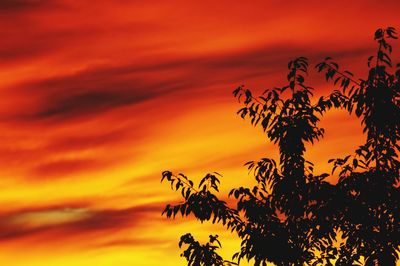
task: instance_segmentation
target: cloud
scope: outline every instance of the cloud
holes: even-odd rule
[[[152,59],[147,62],[139,62],[128,65],[111,66],[111,65],[93,66],[73,74],[60,76],[41,80],[24,82],[12,89],[19,91],[20,95],[35,95],[31,108],[16,108],[20,119],[27,121],[48,120],[56,124],[70,119],[90,117],[118,108],[140,104],[149,100],[159,98],[168,98],[171,93],[175,94],[180,91],[207,92],[213,86],[218,85],[227,87],[231,84],[244,82],[248,79],[264,76],[275,79],[285,76],[280,72],[284,71],[287,61],[301,55],[322,59],[328,52],[324,50],[314,49],[312,53],[308,52],[310,47],[286,46],[279,44],[216,55],[191,56],[176,58]],[[358,56],[367,52],[366,48],[359,47],[355,49],[337,51],[329,54],[339,57]],[[221,96],[221,91],[214,91],[214,95]],[[9,111],[6,117],[10,117]],[[165,105],[170,103],[166,100]]]
[[[53,119],[52,122],[61,122],[66,119],[70,119],[84,117],[89,117],[116,108],[140,103],[144,101],[162,96],[170,92],[180,90],[186,87],[183,83],[173,79],[165,78],[161,79],[154,74],[155,77],[146,78],[142,77],[142,73],[138,73],[128,67],[123,70],[127,72],[118,72],[121,68],[116,69],[111,67],[105,69],[101,68],[92,69],[68,76],[64,76],[37,82],[22,84],[18,86],[23,94],[37,94],[37,101],[34,105],[33,110],[25,110],[22,116],[28,121],[48,119]]]
[[[109,129],[107,130],[101,130],[94,132],[87,131],[85,132],[81,132],[76,135],[65,135],[57,136],[51,140],[42,148],[51,153],[56,152],[65,152],[81,150],[88,149],[105,148],[113,145],[117,145],[120,141],[125,141],[130,138],[134,137],[136,139],[140,138],[139,132],[135,132],[135,134],[129,134],[132,132],[127,132],[127,130],[121,129]]]
[[[0,223],[0,243],[8,241],[17,240],[41,239],[47,243],[80,239],[84,239],[89,235],[95,234],[99,240],[104,239],[110,234],[123,230],[139,230],[143,221],[147,221],[151,216],[158,215],[163,206],[160,204],[149,204],[123,209],[102,209],[98,210],[90,209],[90,206],[66,206],[46,207],[35,209],[26,209],[0,215],[2,219]],[[105,241],[107,242],[100,245],[108,246],[122,244],[121,240]],[[138,239],[131,239],[127,241],[136,242],[143,242],[144,240],[138,233]],[[93,239],[95,243],[97,239]]]
[[[124,246],[142,246],[140,247],[146,246],[150,246],[154,248],[157,245],[165,244],[169,244],[170,242],[171,241],[165,239],[145,238],[129,238],[127,239],[125,238],[115,240],[106,242],[93,246],[94,249],[101,248],[119,247]]]
[[[10,126],[9,131],[13,133],[3,140],[7,144],[0,148],[1,166],[8,169],[14,168],[18,171],[23,170],[26,181],[49,181],[66,177],[80,177],[82,173],[88,174],[114,167],[140,156],[136,149],[145,146],[145,142],[153,138],[159,138],[159,134],[148,135],[159,123],[164,124],[185,112],[190,113],[193,108],[207,109],[203,103],[205,99],[234,102],[229,92],[237,85],[249,83],[257,89],[281,85],[285,79],[286,61],[300,55],[305,55],[317,61],[329,55],[339,59],[359,58],[370,51],[364,47],[345,49],[336,49],[332,54],[325,50],[293,45],[269,44],[216,54],[177,55],[118,65],[103,64],[91,65],[84,69],[68,74],[61,74],[52,77],[28,80],[3,90],[4,98],[11,94],[8,104],[9,108],[0,109],[0,120]]]
[[[38,118],[47,118],[56,117],[61,118],[70,117],[75,115],[84,116],[105,111],[114,108],[139,102],[151,97],[150,93],[134,91],[128,92],[130,91],[98,91],[96,92],[85,92],[74,95],[66,95],[62,97],[56,97],[50,101],[52,101],[51,105],[34,115]]]
[[[2,0],[0,3],[0,9],[2,12],[9,11],[18,11],[46,6],[50,4],[49,2],[37,0]]]
[[[79,172],[83,172],[92,170],[102,170],[107,164],[97,159],[71,159],[69,160],[60,160],[41,164],[33,170],[33,174],[42,181],[46,180],[46,177],[55,177],[59,178],[65,175],[71,175],[75,174]]]

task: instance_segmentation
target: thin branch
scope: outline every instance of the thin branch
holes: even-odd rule
[[[359,86],[361,86],[361,84],[357,81],[351,77],[350,77],[342,72],[333,67],[331,64],[327,63],[326,64],[329,68],[333,70],[338,74],[348,79],[354,83]]]

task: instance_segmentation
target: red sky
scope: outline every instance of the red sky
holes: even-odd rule
[[[255,129],[235,115],[239,106],[230,93],[237,86],[243,84],[260,93],[266,88],[284,85],[287,61],[299,56],[309,57],[312,65],[330,55],[356,75],[365,76],[367,58],[374,50],[373,34],[376,28],[391,26],[400,28],[398,1],[231,1],[143,1],[1,0],[0,5],[0,175],[0,261],[6,264],[20,266],[74,265],[79,266],[100,265],[142,266],[159,265],[185,265],[177,245],[179,236],[189,231],[204,241],[209,233],[219,232],[227,259],[239,245],[236,239],[218,227],[187,220],[168,221],[160,215],[166,203],[177,201],[177,195],[171,192],[166,184],[159,184],[161,172],[166,169],[184,173],[197,180],[208,172],[217,171],[223,174],[221,198],[232,187],[251,182],[243,163],[265,156],[276,156],[276,150],[259,129]],[[307,156],[318,165],[317,171],[329,171],[327,159],[351,153],[363,140],[358,120],[340,112],[331,110],[321,122],[327,131],[324,140],[309,149]],[[315,73],[310,75],[309,84],[315,87],[317,96],[328,93],[332,88]]]

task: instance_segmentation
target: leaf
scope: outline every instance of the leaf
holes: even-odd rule
[[[356,168],[357,168],[358,164],[358,160],[354,158],[353,161],[353,167]]]
[[[168,171],[163,171],[162,174],[162,176],[161,183],[165,178],[169,181],[171,181],[172,177],[172,172]]]
[[[382,29],[378,29],[375,33],[375,37],[374,35],[375,40],[380,39],[383,37],[383,30]]]

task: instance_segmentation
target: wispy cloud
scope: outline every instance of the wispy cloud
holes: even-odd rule
[[[6,214],[2,214],[2,220],[0,224],[0,242],[17,240],[21,241],[25,238],[39,238],[47,242],[69,241],[79,239],[85,239],[85,235],[92,235],[95,231],[102,234],[97,234],[100,240],[104,241],[102,235],[128,229],[141,231],[136,226],[148,219],[162,208],[161,205],[146,205],[123,209],[90,209],[90,206],[74,207],[69,206],[59,207],[52,207],[36,209],[25,209]],[[138,242],[143,241],[139,233]],[[105,245],[113,245],[113,242],[111,242]],[[93,239],[94,244],[97,239]]]

